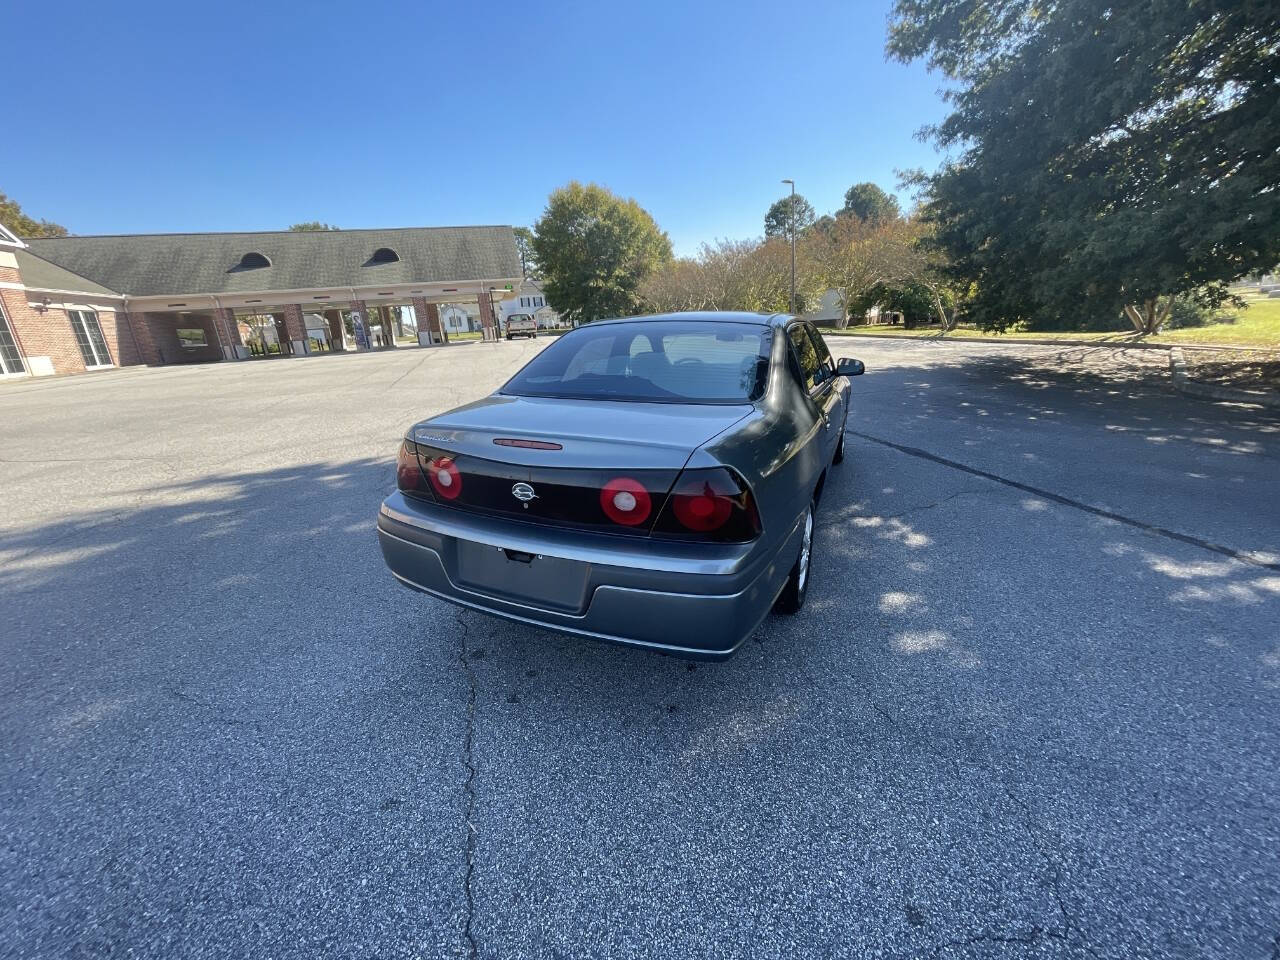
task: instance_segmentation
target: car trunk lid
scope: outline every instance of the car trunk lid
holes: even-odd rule
[[[412,432],[421,465],[437,502],[462,509],[499,514],[526,521],[635,535],[647,535],[680,471],[697,448],[751,413],[752,405],[655,404],[494,396],[417,425]],[[610,516],[603,501],[617,496],[610,484],[622,478],[629,493],[621,502],[635,505],[625,524]]]
[[[494,395],[415,426],[415,441],[450,451],[522,466],[597,469],[646,468],[679,470],[697,448],[752,412],[751,404],[701,404],[649,403],[541,398]],[[560,449],[542,449],[495,443],[506,439],[559,445]]]

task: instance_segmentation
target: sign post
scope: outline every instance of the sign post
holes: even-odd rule
[[[351,310],[351,317],[354,329],[357,345],[360,349],[367,350],[371,350],[371,344],[363,312],[359,310]]]

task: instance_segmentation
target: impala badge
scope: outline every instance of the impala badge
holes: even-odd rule
[[[526,504],[537,496],[532,486],[525,482],[518,482],[512,486],[512,495],[518,500]]]

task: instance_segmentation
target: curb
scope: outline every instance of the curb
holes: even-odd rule
[[[1257,395],[1245,391],[1205,384],[1192,380],[1188,374],[1181,347],[1172,347],[1169,352],[1170,370],[1175,389],[1187,395],[1205,399],[1255,405],[1271,409],[1280,409],[1280,395],[1272,394]]]
[[[1035,339],[964,336],[911,336],[891,334],[873,334],[830,331],[834,336],[855,337],[870,340],[891,340],[930,343],[987,343],[1011,346],[1028,345],[1050,345],[1082,348],[1103,347],[1117,349],[1161,350],[1170,351],[1178,349],[1209,351],[1227,351],[1276,353],[1276,348],[1233,345],[1186,344],[1169,344],[1063,339]],[[820,332],[827,333],[827,328],[819,328]]]

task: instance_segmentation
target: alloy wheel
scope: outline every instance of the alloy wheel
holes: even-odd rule
[[[797,582],[798,590],[802,595],[806,587],[809,570],[814,520],[812,506],[806,512],[805,525],[799,562]]]

